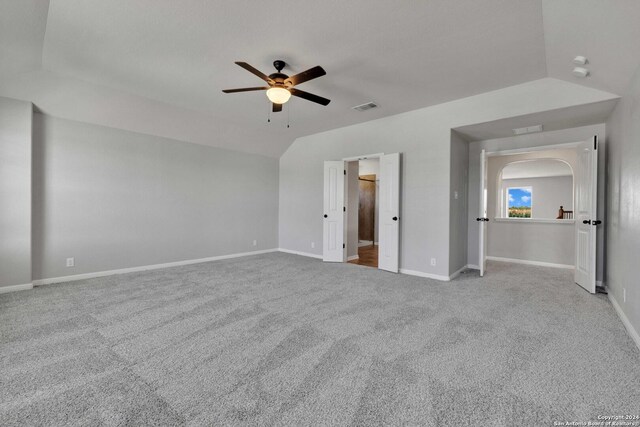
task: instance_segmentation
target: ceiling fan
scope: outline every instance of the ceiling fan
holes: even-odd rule
[[[302,83],[322,76],[326,74],[325,70],[321,67],[317,66],[305,71],[290,77],[280,71],[287,65],[281,60],[277,60],[272,63],[278,72],[267,76],[252,66],[244,62],[235,62],[236,64],[257,76],[269,84],[269,86],[261,87],[254,87],[222,90],[225,93],[231,93],[253,91],[266,90],[266,95],[273,104],[272,111],[277,112],[282,111],[282,104],[286,103],[292,95],[326,106],[330,103],[330,100],[323,97],[299,90],[293,87]]]

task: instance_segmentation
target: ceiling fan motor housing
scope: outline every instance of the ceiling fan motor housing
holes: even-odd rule
[[[289,76],[281,72],[286,65],[285,61],[280,60],[276,60],[272,63],[277,70],[277,73],[272,74],[268,77],[275,82],[271,86],[288,88],[291,86],[290,82],[286,82]]]
[[[286,79],[288,79],[288,76],[282,73],[274,73],[270,75],[269,74],[269,78],[275,82],[272,86],[283,87],[289,88],[288,87],[292,85],[286,83]]]

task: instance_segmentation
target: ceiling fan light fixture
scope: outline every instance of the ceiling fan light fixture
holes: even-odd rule
[[[284,104],[290,99],[291,95],[290,91],[285,88],[281,87],[272,87],[265,92],[267,96],[272,103],[279,104]]]

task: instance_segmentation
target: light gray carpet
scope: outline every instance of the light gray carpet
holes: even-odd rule
[[[573,284],[570,271],[492,262],[484,280],[471,271],[450,284],[347,264],[330,264],[289,254],[272,254],[39,287],[31,291],[0,295],[0,425],[407,425],[496,426],[553,425],[553,421],[588,421],[600,415],[640,414],[640,355],[605,296],[590,295]]]

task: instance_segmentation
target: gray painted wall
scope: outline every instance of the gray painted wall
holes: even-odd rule
[[[480,153],[483,148],[488,151],[506,150],[532,147],[551,146],[559,144],[576,142],[585,140],[598,134],[601,143],[600,148],[598,186],[598,207],[600,219],[604,217],[605,203],[605,165],[606,159],[605,124],[593,125],[548,132],[544,132],[498,139],[471,142],[469,147],[470,151],[469,158],[469,217],[468,256],[469,264],[478,266],[478,228],[476,219],[478,215],[479,195],[479,183]],[[604,229],[598,229],[597,263],[597,280],[602,280],[604,273]],[[568,227],[561,223],[559,227]],[[548,227],[544,230],[551,230],[554,228]],[[487,252],[491,253],[489,247]]]
[[[533,202],[532,207],[532,217],[536,219],[553,219],[557,218],[560,205],[565,210],[573,210],[573,176],[558,176],[556,177],[541,177],[525,179],[516,179],[502,180],[502,194],[507,194],[507,189],[511,187],[530,187],[532,191]],[[490,200],[490,203],[495,203],[496,207],[496,216],[506,216],[498,210],[500,205],[499,193],[494,193],[490,194],[495,201]]]
[[[487,254],[489,256],[530,261],[543,262],[571,266],[575,265],[575,226],[573,222],[563,224],[559,223],[542,224],[527,222],[516,223],[512,222],[502,222],[491,220],[488,229]]]
[[[279,240],[281,248],[318,255],[322,254],[323,161],[341,159],[375,153],[402,153],[401,176],[400,252],[400,269],[447,279],[449,275],[450,191],[450,169],[451,129],[469,125],[611,99],[611,95],[591,89],[553,79],[543,79],[454,101],[325,132],[298,138],[280,158],[280,177]],[[429,261],[436,258],[436,265],[432,266]]]
[[[488,256],[571,265],[575,265],[575,224],[572,220],[562,224],[558,223],[539,223],[514,220],[503,222],[494,219],[500,216],[498,196],[495,184],[488,187],[488,214],[491,219],[487,228],[488,244],[487,248]],[[545,178],[502,180],[503,187],[516,186],[532,186],[534,218],[555,219],[562,200],[569,200],[568,204],[563,202],[565,206],[572,204],[573,192],[573,177],[551,177]],[[497,158],[490,158],[489,163]]]
[[[432,270],[426,260],[432,256],[444,263],[442,275],[448,275],[448,205],[435,204],[434,220],[440,227],[435,231],[426,231],[436,225],[428,224],[425,219],[428,212],[427,201],[431,192],[438,192],[444,185],[448,190],[448,171],[449,145],[448,136],[446,146],[431,150],[432,155],[448,159],[446,163],[425,160],[420,141],[425,138],[421,131],[420,121],[408,114],[379,120],[362,125],[339,129],[298,139],[280,159],[280,247],[291,250],[322,255],[322,228],[323,160],[338,160],[343,158],[378,152],[402,152],[401,176],[402,194],[400,221],[400,266],[421,271]],[[446,231],[444,238],[444,247],[429,244],[435,233]],[[443,173],[434,175],[428,192],[425,188],[432,164]],[[396,134],[396,129],[404,129],[404,133]],[[399,122],[392,125],[388,122]]]
[[[277,248],[278,160],[267,157],[252,155],[34,114],[34,234],[33,273],[35,279],[48,278],[216,256],[265,249]],[[75,257],[75,268],[64,267],[66,257]],[[255,238],[257,246],[251,245]]]
[[[468,177],[469,155],[469,144],[457,133],[452,130],[451,137],[451,151],[450,168],[451,172],[450,191],[450,237],[449,274],[452,274],[467,265],[468,213]]]
[[[640,69],[638,69],[628,90],[619,102],[607,123],[608,150],[608,192],[607,215],[605,221],[607,241],[607,257],[606,283],[609,293],[617,302],[635,329],[636,334],[640,333],[640,281],[638,277],[638,262],[640,251]],[[623,299],[626,289],[626,301]]]
[[[31,157],[32,103],[0,97],[0,287],[32,283],[31,270]]]

